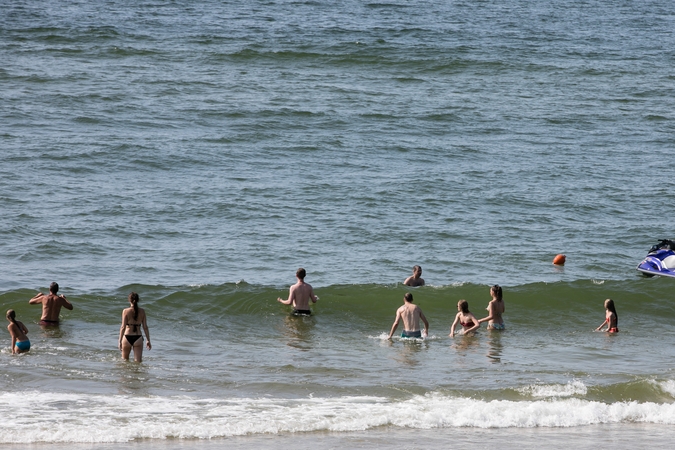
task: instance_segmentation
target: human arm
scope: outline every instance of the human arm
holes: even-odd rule
[[[458,313],[455,318],[451,326],[449,337],[454,337],[456,325],[459,323],[460,318],[460,314]]]
[[[317,302],[319,298],[318,296],[314,294],[313,289],[312,287],[310,290],[310,298],[313,303],[315,303]]]
[[[468,316],[471,319],[474,326],[470,328],[463,331],[464,336],[465,335],[476,330],[480,327],[480,323],[476,317],[471,313],[469,313]]]
[[[396,317],[391,329],[391,330],[388,336],[388,339],[391,339],[395,331],[399,324],[401,318],[401,314],[399,310],[397,310]]]
[[[607,325],[607,329],[609,329],[609,318],[606,318],[604,322],[598,327],[594,330],[597,331],[601,331],[601,329],[606,323]]]
[[[29,300],[29,304],[42,304],[42,297],[45,295],[41,292],[39,292],[39,293]]]
[[[479,320],[478,321],[479,324],[483,322],[486,322],[493,319],[494,317],[494,306],[492,302],[490,302],[487,309],[488,311],[488,316]]]
[[[412,282],[413,276],[409,276],[411,277],[406,278],[403,284],[407,286],[411,286]]]
[[[10,334],[11,338],[11,348],[12,354],[18,353],[17,352],[17,350],[15,346],[17,340],[15,330],[14,332],[13,325],[15,324],[10,323],[7,328]]]
[[[59,295],[59,297],[61,301],[61,306],[69,310],[73,310],[73,305],[68,301],[64,295]]]
[[[294,286],[290,286],[292,287],[289,290],[289,295],[287,300],[283,300],[282,298],[278,297],[277,301],[285,305],[290,305],[293,303],[295,291]]]
[[[423,334],[424,336],[428,336],[429,327],[429,323],[424,314],[420,311],[420,317],[423,322],[425,326],[424,332]]]
[[[146,346],[149,351],[152,347],[149,334],[149,330],[147,324],[147,317],[144,313],[143,315],[142,326],[145,333],[146,339]]]
[[[119,338],[118,348],[122,351],[122,340],[124,335],[124,331],[127,325],[127,316],[123,310],[122,315],[122,324],[120,329]]]

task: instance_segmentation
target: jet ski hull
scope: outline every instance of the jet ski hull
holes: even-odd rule
[[[642,262],[638,265],[636,269],[647,276],[663,276],[675,278],[675,251],[668,249],[660,249],[648,254]]]

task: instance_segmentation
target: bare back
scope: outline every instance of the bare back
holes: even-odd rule
[[[147,330],[146,315],[144,309],[139,307],[137,316],[138,317],[134,318],[134,310],[132,306],[123,310],[122,319],[122,327],[124,330],[124,335],[142,335],[141,329],[143,328]]]
[[[72,311],[73,308],[71,303],[67,301],[65,297],[50,293],[49,295],[41,295],[39,294],[29,302],[34,304],[41,303],[42,305],[42,313],[41,320],[53,322],[58,322],[61,309],[63,307]]]
[[[400,316],[403,321],[405,331],[419,331],[420,327],[419,323],[422,312],[420,307],[416,305],[411,303],[407,303],[402,306],[397,310],[397,314]]]
[[[17,321],[14,323],[10,323],[7,328],[13,340],[13,343],[17,341],[22,342],[28,340],[28,337],[26,336],[27,330],[25,326],[22,322]]]
[[[315,302],[315,296],[313,293],[313,289],[311,285],[304,282],[300,281],[294,285],[290,287],[289,297],[291,300],[291,305],[297,310],[308,310],[310,299]]]

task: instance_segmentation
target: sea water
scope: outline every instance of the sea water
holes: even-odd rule
[[[0,2],[0,299],[4,312],[11,307],[30,330],[31,352],[11,356],[8,333],[0,357],[0,444],[72,445],[185,447],[382,448],[447,448],[449,444],[534,448],[543,443],[591,448],[610,441],[615,448],[670,446],[675,415],[673,280],[641,277],[634,268],[657,238],[672,238],[674,116],[675,6],[667,2],[586,1],[430,2],[294,1]],[[121,311],[131,290],[139,293],[148,317],[153,346],[141,364],[122,362],[117,348]],[[504,286],[506,331],[448,338],[458,299],[466,299],[475,315],[484,318],[491,284]],[[396,310],[409,290],[431,322],[427,340],[386,340]],[[319,298],[311,317],[296,318],[274,299],[286,296],[297,268],[304,266]],[[40,309],[26,301],[55,280],[76,309],[63,312],[59,329],[39,328]],[[604,320],[603,299],[615,299],[621,332],[616,335],[591,332]],[[420,264],[428,285],[410,290],[400,283]],[[564,268],[550,264],[558,252],[568,255]]]

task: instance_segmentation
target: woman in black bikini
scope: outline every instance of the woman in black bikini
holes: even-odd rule
[[[144,331],[147,341],[146,345],[149,351],[152,348],[147,325],[145,311],[138,306],[139,297],[137,293],[133,292],[129,294],[128,300],[131,306],[123,310],[122,317],[122,324],[120,329],[119,342],[119,348],[122,352],[123,359],[128,360],[133,347],[134,355],[134,359],[137,363],[142,361],[143,345],[143,337],[141,331],[141,326]]]

